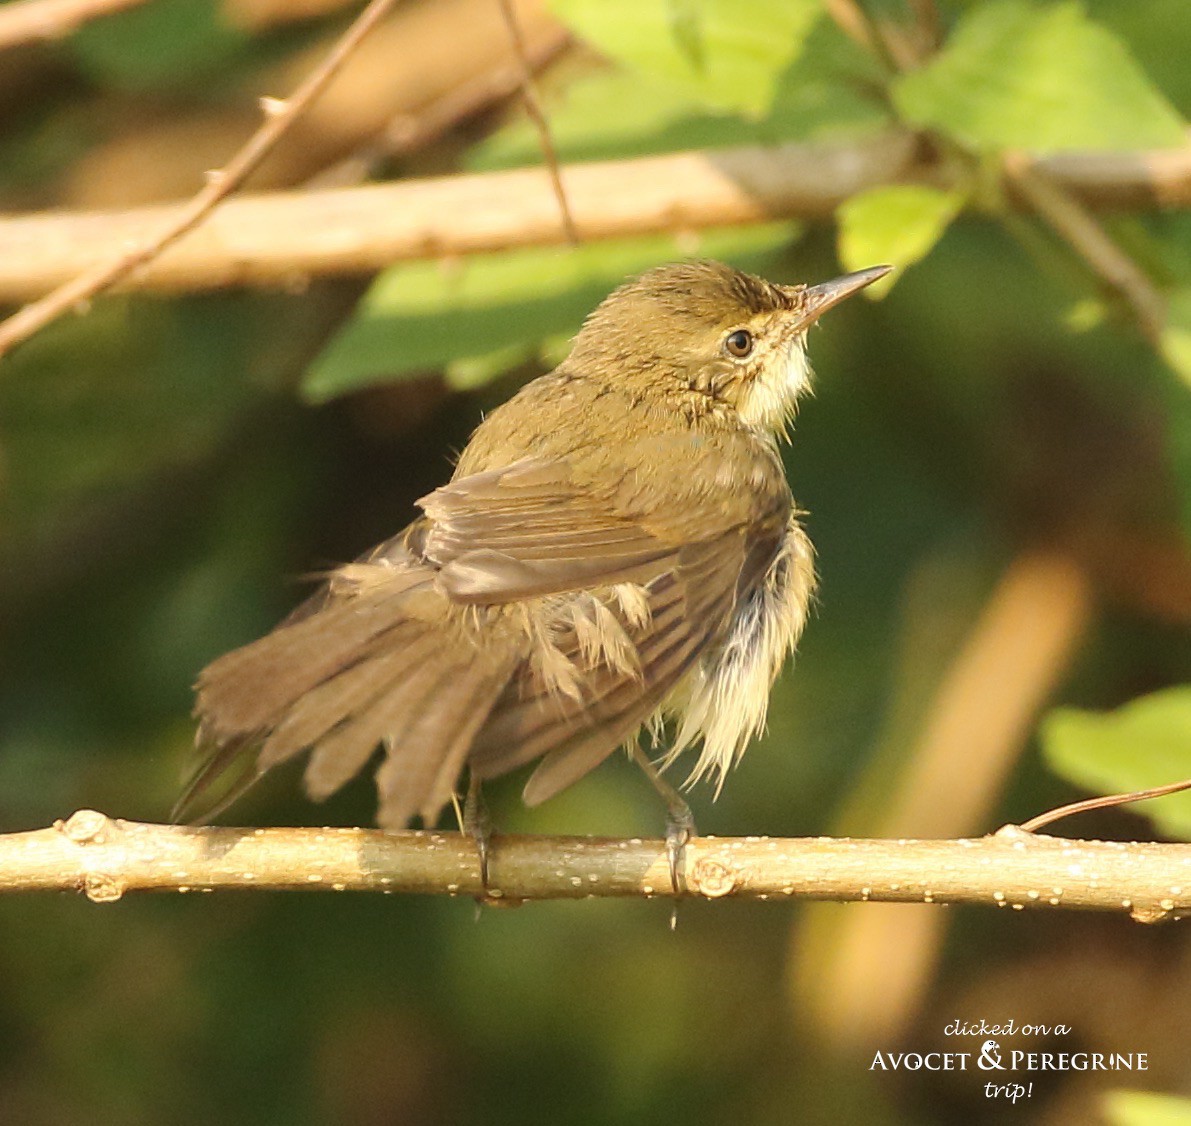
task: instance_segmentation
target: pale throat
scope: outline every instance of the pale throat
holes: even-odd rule
[[[812,370],[806,350],[806,334],[800,331],[789,340],[779,343],[771,356],[767,357],[761,372],[754,381],[739,411],[740,418],[749,427],[772,434],[784,435],[794,415],[798,398],[810,389]]]

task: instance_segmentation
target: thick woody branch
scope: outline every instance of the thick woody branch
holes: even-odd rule
[[[737,838],[696,838],[685,847],[685,883],[689,895],[706,898],[812,899],[981,904],[1013,909],[1059,907],[1125,911],[1139,922],[1154,922],[1191,913],[1191,845],[1065,840],[1006,827],[990,837],[960,840],[901,840]],[[50,828],[0,836],[0,891],[80,889],[97,902],[114,901],[130,890],[196,891],[230,887],[305,890],[350,890],[482,896],[475,844],[460,834],[434,831],[390,833],[364,829],[194,828],[115,820],[85,809]],[[556,898],[671,896],[665,844],[662,840],[502,836],[492,838],[487,897],[509,901]]]
[[[371,272],[395,262],[565,242],[566,234],[550,182],[538,168],[432,178],[325,191],[270,193],[227,200],[195,230],[121,281],[125,288],[200,290],[244,284],[290,285],[318,275]],[[579,236],[585,241],[790,218],[823,219],[854,192],[886,183],[944,176],[938,167],[925,161],[913,136],[893,132],[860,143],[735,148],[564,166],[561,176]],[[104,213],[49,213],[0,220],[0,302],[23,302],[76,277],[167,223],[177,210],[168,206]],[[1066,156],[1038,162],[1055,183],[1091,209],[1191,207],[1191,149],[1167,153]]]

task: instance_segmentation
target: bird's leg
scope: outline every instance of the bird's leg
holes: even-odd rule
[[[483,798],[480,779],[473,771],[469,776],[468,788],[463,808],[462,823],[462,831],[472,837],[477,851],[483,897],[487,898],[489,888],[488,874],[489,845],[492,834],[491,823],[486,805]]]
[[[692,812],[688,804],[674,787],[664,779],[647,755],[638,744],[633,744],[629,754],[647,776],[667,805],[666,842],[672,888],[676,896],[682,892],[679,875],[683,851],[687,842],[697,833]]]

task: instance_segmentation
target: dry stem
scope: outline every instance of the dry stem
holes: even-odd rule
[[[562,224],[568,242],[575,246],[580,242],[561,176],[558,158],[547,119],[538,92],[525,41],[511,0],[498,0],[520,71],[523,102],[536,130],[554,193],[557,200]]]
[[[944,841],[696,837],[685,849],[685,879],[691,894],[705,898],[812,899],[982,904],[1015,909],[1059,907],[1126,911],[1139,922],[1155,922],[1191,912],[1191,844],[1083,841],[1031,835],[1011,825],[986,838]],[[453,895],[482,895],[474,842],[458,833],[430,831],[397,833],[345,828],[194,828],[115,820],[93,810],[82,810],[51,828],[0,836],[0,891],[80,889],[97,902],[115,901],[128,890],[206,890],[229,887],[304,890],[354,890]],[[665,843],[657,840],[500,835],[491,842],[488,897],[508,901],[554,898],[670,896]]]

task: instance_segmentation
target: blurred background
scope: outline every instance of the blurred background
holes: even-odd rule
[[[0,832],[42,827],[82,806],[133,819],[165,820],[192,752],[191,683],[207,660],[270,629],[309,589],[302,575],[358,554],[403,526],[486,410],[559,359],[584,313],[628,274],[679,256],[716,256],[783,282],[816,281],[879,261],[900,265],[893,289],[835,310],[810,342],[818,377],[786,458],[819,558],[821,595],[796,663],[775,688],[769,729],[714,802],[705,787],[691,795],[700,829],[713,834],[975,836],[1077,797],[1191,776],[1191,234],[1187,182],[1096,214],[1062,191],[1048,203],[1000,176],[1006,154],[1186,150],[1191,9],[1183,0],[561,0],[514,5],[561,160],[627,160],[665,151],[784,142],[863,147],[886,135],[912,136],[924,173],[846,199],[836,212],[747,226],[396,264],[378,276],[312,276],[261,289],[107,295],[0,359]],[[0,899],[0,1122],[7,1123],[704,1123],[1191,1123],[1191,1015],[1191,944],[1187,930],[1083,913],[881,905],[686,903],[671,934],[666,903],[589,900],[476,912],[472,903],[379,895],[230,894],[136,896],[102,908],[68,893]],[[285,95],[325,53],[355,12],[341,0],[146,0],[48,41],[2,35],[20,2],[0,4],[0,209],[10,213],[124,208],[185,197],[256,128],[259,95]],[[497,0],[407,0],[373,35],[250,184],[286,191],[541,163]],[[978,1050],[981,1040],[945,1035],[950,1022],[1070,1025],[1069,1035],[1002,1037],[1002,1050],[1148,1052],[1145,1073],[1038,1072],[1022,1102],[986,1096],[983,1074],[873,1071],[874,1051]],[[497,826],[521,832],[657,835],[662,810],[634,768],[617,758],[538,811],[519,807],[519,777],[490,788]],[[222,819],[228,824],[370,824],[375,796],[363,778],[323,808],[303,801],[296,771],[277,771]],[[1065,823],[1058,832],[1112,838],[1187,839],[1191,802],[1180,796]],[[0,220],[0,260],[29,254]]]

